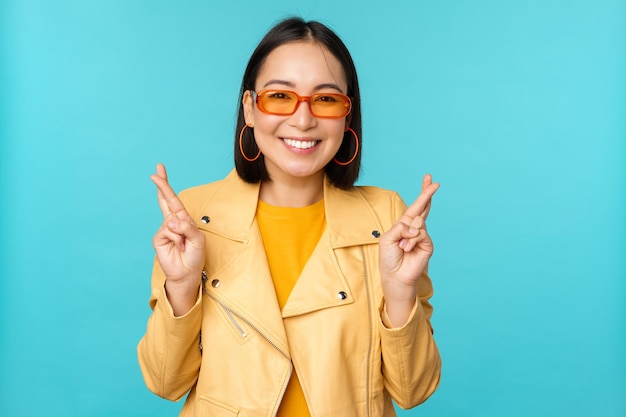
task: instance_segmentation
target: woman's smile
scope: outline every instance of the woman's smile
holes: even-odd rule
[[[308,151],[313,149],[320,141],[313,139],[304,139],[286,138],[281,138],[287,146],[292,150],[297,151]],[[297,152],[300,153],[302,152]]]
[[[244,94],[243,102],[246,113],[246,121],[254,130],[254,137],[257,145],[264,156],[264,163],[272,182],[263,186],[268,187],[273,186],[280,182],[307,181],[314,180],[321,185],[325,166],[331,162],[342,143],[346,126],[346,117],[315,117],[308,102],[298,102],[293,112],[285,115],[266,113],[260,110],[256,103],[257,97],[248,91]],[[310,97],[315,94],[345,94],[347,90],[347,83],[342,65],[336,57],[318,43],[310,41],[299,41],[285,44],[274,49],[266,58],[259,72],[255,87],[256,91],[273,90],[284,90],[292,91],[300,97]],[[284,98],[279,95],[275,100]]]

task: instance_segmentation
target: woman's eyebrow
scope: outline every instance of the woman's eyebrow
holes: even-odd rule
[[[264,88],[270,85],[275,84],[283,85],[291,88],[295,88],[295,84],[291,82],[282,80],[274,79],[275,80],[271,80],[264,84],[263,88]]]
[[[326,84],[321,84],[315,87],[314,90],[314,91],[318,91],[324,89],[328,89],[328,88],[337,90],[338,91],[341,93],[344,93],[344,91],[337,85],[333,83],[324,83]]]
[[[285,86],[291,88],[296,88],[296,86],[293,82],[282,80],[275,79],[269,81],[263,85],[263,89],[270,85],[274,85],[276,84]],[[329,88],[334,89],[340,92],[340,93],[344,93],[342,89],[337,85],[333,83],[324,83],[314,87],[313,91],[318,91]]]

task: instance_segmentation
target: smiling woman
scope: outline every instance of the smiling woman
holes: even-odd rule
[[[188,395],[180,416],[206,415],[303,416],[395,416],[392,400],[405,409],[425,401],[439,385],[441,362],[430,322],[432,286],[426,271],[434,247],[425,226],[433,195],[439,186],[426,174],[420,195],[408,209],[396,193],[373,187],[354,187],[359,171],[361,125],[359,83],[351,56],[342,41],[329,29],[320,23],[288,18],[273,28],[263,39],[251,57],[243,79],[235,147],[235,171],[221,181],[186,190],[177,196],[170,186],[163,164],[153,176],[164,221],[152,240],[156,253],[152,280],[151,315],[146,332],[138,347],[139,362],[147,385],[154,393],[174,401]]]
[[[341,63],[325,47],[314,41],[289,42],[276,48],[267,56],[255,82],[255,90],[283,87],[294,89],[298,92],[275,93],[261,102],[264,106],[258,106],[259,99],[267,96],[263,90],[254,101],[250,90],[244,91],[243,104],[246,125],[254,128],[255,141],[261,152],[266,170],[271,179],[261,187],[261,199],[271,204],[305,206],[320,200],[323,196],[323,184],[324,168],[338,152],[348,125],[345,103],[349,103],[347,96],[347,83]],[[334,97],[327,94],[334,94],[342,100],[336,100],[338,112],[319,117],[312,111]],[[326,94],[326,102],[320,98],[312,104],[309,98],[305,98],[309,106],[302,105],[297,95]],[[279,187],[296,185],[300,188],[307,187],[310,191],[306,193],[284,193]],[[289,105],[285,112],[280,104],[273,106],[273,112],[268,112],[267,105],[279,100]],[[280,201],[281,198],[305,198],[300,201]],[[275,114],[281,110],[283,114]],[[292,100],[285,99],[292,96]]]

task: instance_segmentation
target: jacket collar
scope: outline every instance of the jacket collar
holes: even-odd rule
[[[326,220],[330,238],[330,243],[333,249],[356,245],[377,243],[376,231],[382,232],[382,227],[377,217],[357,186],[348,191],[338,189],[331,185],[325,178],[324,193]],[[209,213],[215,218],[221,220],[209,223],[208,228],[214,232],[234,240],[243,242],[247,240],[252,226],[254,224],[260,188],[260,184],[249,184],[240,179],[234,169],[221,183],[219,189],[205,202],[202,212]]]
[[[327,226],[281,312],[278,306],[270,273],[265,256],[259,249],[263,247],[259,229],[256,220],[256,211],[260,188],[260,184],[249,184],[242,181],[235,172],[231,172],[223,181],[209,186],[213,189],[204,201],[200,200],[195,207],[201,210],[200,216],[209,216],[212,220],[199,224],[200,228],[241,244],[234,262],[228,262],[211,273],[225,282],[218,287],[207,286],[208,293],[233,311],[256,329],[284,353],[289,351],[283,319],[319,310],[354,303],[354,295],[348,278],[360,279],[366,275],[361,263],[354,264],[354,257],[336,249],[359,245],[375,244],[378,240],[373,231],[382,231],[381,225],[359,186],[347,191],[337,189],[325,181],[324,196]]]

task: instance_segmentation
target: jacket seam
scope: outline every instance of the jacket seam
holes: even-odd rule
[[[369,336],[369,343],[366,364],[366,391],[365,395],[366,417],[371,415],[370,408],[371,410],[370,397],[371,369],[372,365],[371,363],[373,344],[373,337],[374,327],[372,322],[373,318],[372,309],[372,305],[369,281],[369,275],[366,261],[366,257],[364,247],[360,245],[362,257],[364,284],[365,285],[368,310]]]

